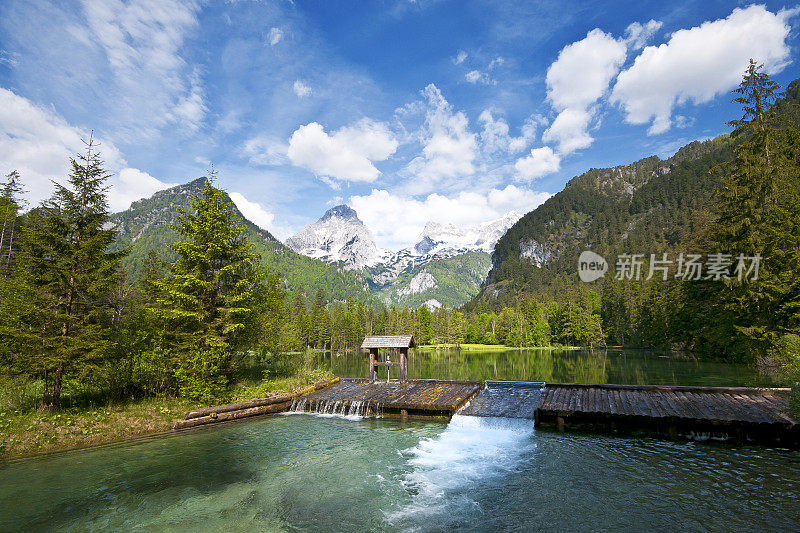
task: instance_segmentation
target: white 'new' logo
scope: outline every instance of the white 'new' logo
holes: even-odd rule
[[[604,276],[606,271],[608,270],[608,262],[601,256],[591,251],[584,251],[579,255],[578,267],[580,280],[584,282],[592,282]]]

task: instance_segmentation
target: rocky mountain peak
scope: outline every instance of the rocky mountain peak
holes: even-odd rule
[[[320,222],[323,222],[335,217],[356,223],[363,224],[361,220],[358,217],[357,212],[347,205],[338,205],[326,211],[324,215],[320,218]]]
[[[286,245],[298,253],[330,263],[342,263],[346,270],[357,270],[377,263],[387,254],[376,246],[372,232],[358,217],[356,211],[345,205],[339,205],[330,209],[317,221],[304,227],[295,235],[286,240]]]

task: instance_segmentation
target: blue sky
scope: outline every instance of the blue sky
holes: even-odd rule
[[[799,76],[797,3],[679,2],[608,2],[376,1],[372,2],[300,1],[171,2],[167,0],[54,2],[4,0],[0,5],[0,173],[20,170],[33,205],[51,193],[49,179],[64,177],[68,159],[93,129],[113,173],[110,205],[117,211],[161,188],[198,177],[213,163],[225,188],[248,217],[283,239],[337,203],[349,203],[373,230],[380,246],[396,249],[412,243],[427,220],[470,224],[495,219],[510,210],[526,213],[587,169],[628,163],[653,154],[668,156],[686,142],[727,133],[726,121],[739,116],[729,94],[752,56],[784,86]]]

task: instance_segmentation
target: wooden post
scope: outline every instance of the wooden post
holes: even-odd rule
[[[377,353],[377,349],[371,347],[369,357],[369,369],[370,383],[374,383],[376,376],[375,364],[376,360]]]
[[[408,378],[408,356],[407,352],[408,352],[407,348],[400,349],[400,381],[406,381]]]

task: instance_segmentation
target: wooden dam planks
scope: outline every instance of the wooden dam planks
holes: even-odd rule
[[[472,397],[482,386],[482,382],[432,380],[394,381],[377,381],[373,383],[362,379],[343,379],[338,383],[325,389],[308,394],[304,397],[307,405],[319,405],[334,402],[364,402],[374,406],[380,405],[384,411],[399,410],[452,414]]]
[[[710,438],[724,440],[758,441],[792,447],[800,447],[800,424],[788,414],[787,389],[763,389],[723,387],[642,386],[593,384],[547,383],[536,413],[537,425],[547,426],[592,428],[614,432],[645,433],[660,435],[680,435],[692,438]]]
[[[400,414],[404,416],[451,416],[457,412],[462,415],[533,419],[536,425],[593,429],[603,431],[722,440],[754,441],[800,448],[800,424],[788,414],[787,389],[760,389],[728,387],[643,386],[600,384],[497,382],[480,382],[425,380],[378,382],[372,383],[363,379],[343,379],[339,383],[303,396],[300,410],[319,411],[320,407],[327,406],[328,412],[343,413],[355,403],[363,408],[364,413]]]

